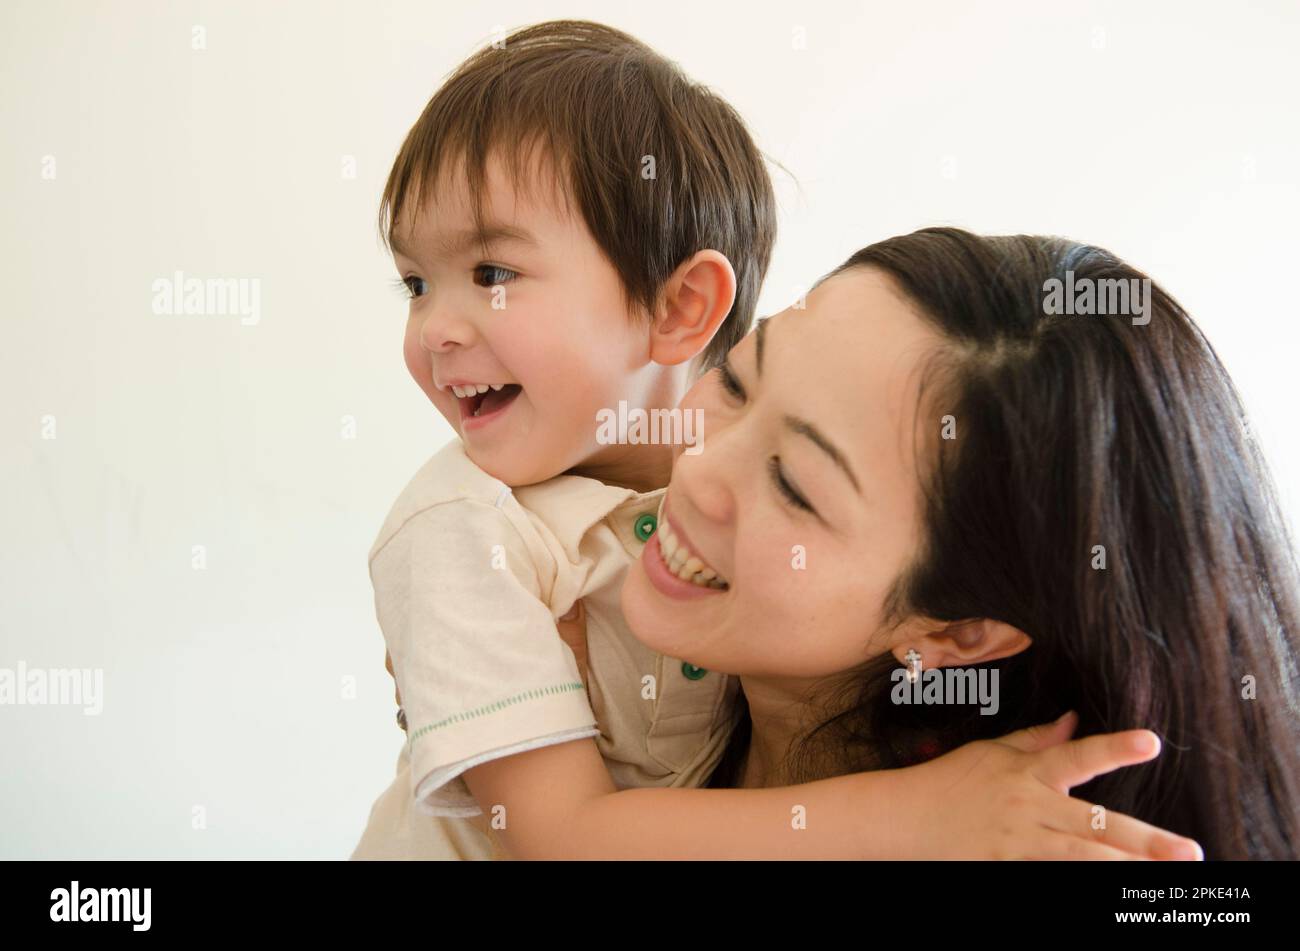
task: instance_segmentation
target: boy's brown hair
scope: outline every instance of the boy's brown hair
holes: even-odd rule
[[[434,95],[404,141],[385,186],[379,213],[381,237],[388,249],[407,209],[423,207],[424,193],[462,164],[476,221],[482,224],[485,171],[489,154],[499,155],[518,188],[540,164],[550,169],[567,200],[574,200],[591,234],[618,273],[629,302],[651,312],[666,280],[681,263],[699,250],[714,249],[728,256],[738,282],[734,305],[703,355],[703,367],[713,367],[749,330],[776,234],[775,198],[763,158],[735,109],[646,45],[619,30],[587,21],[551,21],[517,31],[468,58]]]

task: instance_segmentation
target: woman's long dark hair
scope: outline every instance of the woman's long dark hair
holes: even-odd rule
[[[801,740],[787,765],[791,782],[865,769],[903,766],[968,742],[1051,721],[1069,708],[1080,712],[1077,736],[1142,727],[1161,735],[1164,751],[1151,763],[1118,770],[1071,793],[1198,840],[1209,858],[1296,858],[1300,850],[1300,691],[1296,562],[1263,461],[1249,434],[1239,396],[1211,346],[1179,304],[1151,283],[1147,324],[1122,316],[1074,316],[1046,313],[1046,281],[1143,280],[1146,276],[1102,249],[1055,238],[981,235],[935,227],[868,246],[831,274],[867,266],[888,274],[948,341],[927,376],[926,408],[937,434],[943,414],[953,416],[956,438],[926,445],[923,551],[894,587],[890,623],[917,616],[949,621],[982,618],[1004,621],[1028,633],[1034,643],[1019,655],[985,666],[999,670],[1000,710],[986,717],[974,706],[893,704],[894,657],[888,653],[836,680],[823,702],[838,713]],[[731,785],[750,736],[746,714],[710,785]]]

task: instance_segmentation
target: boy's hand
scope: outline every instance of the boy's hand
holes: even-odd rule
[[[1068,741],[1078,721],[1073,710],[1053,724],[1028,728],[994,740],[976,741],[926,763],[901,771],[908,822],[913,823],[916,858],[1075,859],[1141,860],[1146,859],[1203,859],[1203,853],[1195,841],[1068,796],[1069,789],[1117,768],[1149,761],[1160,753],[1159,737],[1147,730],[1133,730]]]

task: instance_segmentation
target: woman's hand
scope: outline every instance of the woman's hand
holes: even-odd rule
[[[406,716],[401,704],[400,689],[397,687],[395,675],[391,659],[391,655],[386,650],[386,658],[385,662],[387,671],[394,678],[395,686],[395,700],[398,706],[396,720],[399,727],[405,733],[408,727]]]
[[[588,686],[588,670],[585,608],[581,600],[577,600],[566,615],[562,616],[556,623],[562,640],[568,645],[573,652],[584,687]]]
[[[391,659],[391,655],[386,650],[385,663],[386,669],[390,675],[394,677],[395,691],[395,700],[398,707],[401,708],[401,702],[400,691],[396,683],[394,670]]]
[[[1160,753],[1159,737],[1147,730],[1133,730],[1069,740],[1078,721],[1073,710],[1055,723],[1021,730],[998,739],[972,742],[926,763],[898,772],[905,788],[906,820],[914,824],[919,858],[1076,859],[1140,860],[1145,859],[1204,859],[1198,843],[1119,813],[1068,796],[1069,789],[1120,767],[1149,761]]]

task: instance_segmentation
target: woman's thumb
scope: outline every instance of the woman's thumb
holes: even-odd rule
[[[998,741],[1010,745],[1023,752],[1035,752],[1044,750],[1069,740],[1078,724],[1078,715],[1072,709],[1052,723],[1033,726],[1009,734]]]

